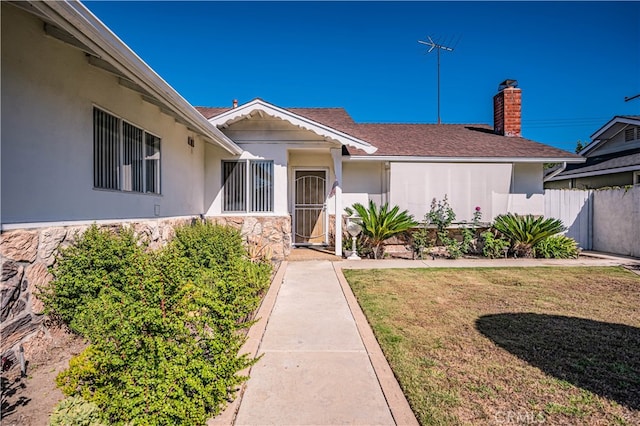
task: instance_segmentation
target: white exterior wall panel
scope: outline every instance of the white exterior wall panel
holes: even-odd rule
[[[327,193],[329,193],[335,180],[335,173],[330,148],[339,147],[337,143],[326,142],[323,137],[312,132],[295,127],[285,121],[267,116],[262,117],[256,116],[232,124],[227,128],[222,129],[223,133],[240,146],[244,151],[240,157],[225,156],[214,153],[215,149],[208,149],[206,159],[206,176],[207,186],[205,206],[207,216],[222,215],[221,175],[220,164],[222,159],[262,159],[274,161],[274,211],[270,213],[247,213],[247,215],[268,215],[281,216],[291,214],[291,190],[293,171],[297,168],[314,168],[327,170]],[[327,200],[327,212],[332,215],[335,210],[334,198],[330,196]]]
[[[432,199],[443,200],[445,196],[456,214],[456,221],[471,221],[476,207],[480,207],[483,214],[482,220],[488,222],[498,215],[506,212],[544,214],[544,202],[542,184],[541,166],[538,174],[537,167],[507,163],[414,163],[392,162],[390,166],[390,203],[399,205],[403,209],[407,209],[419,221],[430,210]]]
[[[380,162],[343,162],[343,207],[349,207],[356,203],[360,203],[366,206],[372,200],[379,205],[385,202],[385,198],[384,189],[385,185],[384,180],[384,163]]]
[[[89,64],[84,53],[44,34],[42,22],[28,14],[9,5],[2,4],[2,141],[1,218],[3,224],[83,220],[124,219],[193,215],[203,212],[204,162],[204,142],[196,137],[195,149],[187,145],[187,137],[194,135],[171,117],[160,112],[159,108],[143,101],[138,93],[119,85],[117,77]],[[93,189],[93,109],[95,105],[161,138],[161,196]]]

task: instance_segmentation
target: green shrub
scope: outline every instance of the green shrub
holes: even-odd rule
[[[206,268],[217,275],[223,275],[229,263],[233,262],[238,259],[246,258],[247,254],[242,244],[242,238],[239,231],[230,227],[204,222],[198,222],[190,226],[178,227],[175,231],[175,236],[172,242],[183,257],[189,260],[198,271],[202,268]]]
[[[505,256],[505,250],[509,248],[510,243],[506,240],[495,236],[493,232],[489,231],[486,231],[481,234],[483,245],[482,252],[485,257],[492,258],[497,258]]]
[[[384,241],[389,238],[407,231],[418,225],[418,224],[408,212],[407,210],[400,211],[399,206],[395,206],[390,209],[388,203],[378,206],[370,199],[368,207],[356,202],[351,208],[344,209],[350,216],[354,214],[354,210],[359,216],[359,222],[362,227],[362,233],[367,237],[368,241],[372,248],[374,258],[382,257],[384,246]]]
[[[482,215],[480,207],[476,207],[473,213],[473,218],[470,224],[466,222],[462,223],[460,230],[462,237],[462,242],[450,236],[450,228],[456,218],[456,214],[448,201],[446,194],[443,199],[439,201],[435,198],[432,199],[430,210],[425,216],[424,222],[425,228],[429,225],[435,226],[436,230],[436,238],[429,242],[427,246],[441,244],[447,248],[449,258],[455,259],[470,252],[475,238],[476,238]],[[418,240],[421,244],[427,237],[427,232],[417,234]]]
[[[367,243],[366,238],[362,233],[356,237],[356,252],[359,256],[364,257],[372,257],[373,253],[371,248]],[[351,252],[353,248],[353,241],[351,235],[347,234],[343,234],[342,245],[343,253],[346,251]]]
[[[510,240],[512,252],[519,257],[533,257],[533,247],[542,240],[565,230],[563,223],[559,219],[539,217],[528,215],[523,216],[510,213],[509,214],[499,215],[494,219],[493,228],[498,231]]]
[[[251,262],[246,255],[238,231],[214,225],[199,224],[176,229],[176,239],[163,248],[150,253],[140,247],[134,238],[127,238],[126,263],[111,275],[107,274],[101,287],[84,294],[83,308],[73,313],[72,320],[76,329],[89,339],[92,345],[71,361],[69,369],[59,375],[57,382],[66,395],[79,395],[101,408],[109,424],[204,424],[208,418],[218,413],[246,378],[236,374],[256,361],[238,353],[245,340],[241,331],[252,323],[248,320],[259,304],[261,295],[269,282],[271,268],[268,264]],[[73,283],[73,292],[81,288],[83,268],[65,268],[57,271],[48,304],[51,310],[55,311],[58,292],[68,298],[67,283]],[[95,257],[102,250],[65,250],[61,264],[78,265],[78,258],[85,259],[87,264],[95,264]],[[77,247],[87,247],[85,239],[99,239],[106,248],[121,241],[121,234],[97,231],[86,234],[77,243]]]
[[[54,279],[47,287],[40,289],[40,295],[45,305],[45,313],[61,318],[74,331],[78,332],[75,317],[85,309],[88,302],[96,298],[102,289],[106,286],[122,287],[133,256],[143,251],[143,247],[138,246],[131,230],[120,229],[116,231],[98,228],[94,223],[81,237],[76,236],[76,243],[66,248],[61,249],[55,267],[52,272]]]
[[[537,243],[534,248],[535,256],[543,258],[558,258],[562,259],[577,258],[579,254],[579,250],[577,242],[572,238],[562,235],[554,235],[543,240]]]
[[[67,426],[71,425],[78,426],[106,426],[107,424],[102,417],[102,410],[96,404],[86,401],[81,397],[67,397],[56,405],[50,417],[50,426]]]
[[[417,255],[420,259],[424,259],[424,251],[432,245],[433,241],[430,236],[430,232],[425,222],[424,224],[410,234],[412,238],[411,243],[412,249],[415,255]]]

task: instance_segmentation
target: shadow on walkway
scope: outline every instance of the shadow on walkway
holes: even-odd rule
[[[529,313],[510,313],[483,316],[476,320],[476,328],[496,344],[548,374],[609,399],[613,400],[634,410],[640,410],[640,329],[627,325],[601,322],[580,318]]]

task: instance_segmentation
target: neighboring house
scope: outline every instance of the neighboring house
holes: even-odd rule
[[[640,184],[640,116],[615,116],[591,136],[591,142],[578,153],[586,158],[585,163],[562,164],[555,168],[548,171],[544,180],[546,189],[594,189],[606,187],[636,185]]]

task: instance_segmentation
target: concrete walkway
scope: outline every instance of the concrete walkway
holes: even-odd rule
[[[247,342],[241,351],[252,356],[261,355],[260,360],[248,371],[242,372],[250,377],[243,390],[223,413],[208,422],[208,426],[283,425],[414,425],[418,424],[363,314],[340,269],[434,267],[473,267],[588,266],[602,266],[625,265],[636,272],[640,272],[640,260],[597,254],[572,260],[511,259],[405,260],[381,260],[344,261],[314,260],[282,263],[257,314],[258,322],[250,329]]]
[[[263,356],[251,370],[251,378],[246,386],[234,424],[239,425],[395,425],[394,420],[333,266],[329,261],[288,262],[285,275],[258,351]]]

